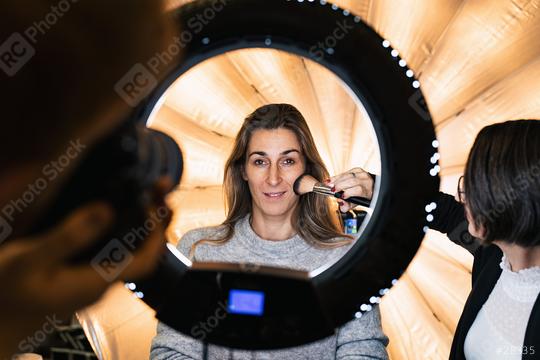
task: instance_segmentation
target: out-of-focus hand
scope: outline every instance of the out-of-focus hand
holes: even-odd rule
[[[48,232],[27,238],[12,239],[0,246],[0,282],[2,288],[0,298],[0,360],[20,350],[17,345],[43,325],[50,318],[66,318],[77,310],[95,302],[116,279],[136,279],[148,274],[154,269],[165,247],[165,230],[170,220],[168,216],[156,222],[154,230],[150,232],[145,242],[132,255],[130,262],[117,275],[113,281],[106,279],[90,263],[72,264],[68,260],[85,248],[102,237],[113,224],[115,215],[110,205],[101,202],[85,205],[69,215],[59,224]],[[170,182],[164,180],[156,186],[155,204],[147,211],[155,213],[158,205],[164,207],[162,197],[171,187]]]
[[[334,192],[344,191],[342,199],[337,201],[339,202],[341,212],[346,212],[357,205],[346,202],[346,199],[352,196],[357,196],[371,199],[373,195],[374,180],[370,174],[361,168],[353,168],[346,172],[332,177],[326,181],[326,184],[333,187]]]

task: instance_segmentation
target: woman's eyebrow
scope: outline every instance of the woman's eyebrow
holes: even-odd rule
[[[254,151],[250,153],[248,157],[250,157],[253,155],[268,156],[268,154],[266,152],[262,151]],[[284,151],[279,155],[286,155],[292,152],[296,152],[300,154],[300,151],[296,149],[290,149],[285,151]]]

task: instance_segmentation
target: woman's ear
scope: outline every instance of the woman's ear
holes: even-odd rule
[[[479,239],[484,240],[486,237],[486,232],[487,232],[484,225],[482,223],[478,229],[478,231]]]
[[[476,226],[474,219],[467,205],[465,205],[465,212],[468,223],[468,230],[471,235],[476,238],[481,240],[485,239],[486,231],[485,227],[482,223],[480,226]]]
[[[245,171],[245,167],[246,166],[242,165],[240,171],[241,169],[241,174],[243,179],[246,181],[248,180],[248,179],[247,175]]]
[[[486,238],[486,230],[484,226],[485,225],[480,224],[482,225],[477,226],[473,223],[471,228],[471,224],[469,224],[469,228],[468,229],[470,234],[474,237],[478,239],[483,242]]]

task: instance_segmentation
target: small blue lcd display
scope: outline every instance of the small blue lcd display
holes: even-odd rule
[[[227,309],[229,313],[236,314],[259,316],[262,316],[264,312],[264,304],[265,294],[259,291],[231,289],[229,293],[229,299]]]
[[[357,219],[355,218],[351,219],[346,219],[345,222],[345,233],[348,234],[356,234],[357,232]]]

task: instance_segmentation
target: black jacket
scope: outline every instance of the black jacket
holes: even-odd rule
[[[482,246],[467,232],[467,223],[462,205],[455,201],[452,196],[440,193],[431,228],[447,234],[451,240],[471,251],[474,256],[472,275],[472,290],[468,297],[454,335],[450,356],[452,360],[465,359],[464,350],[464,344],[467,334],[483,305],[488,298],[499,278],[502,271],[499,265],[503,255],[502,251],[496,245]],[[527,326],[523,348],[522,359],[540,359],[540,295],[534,305]]]

